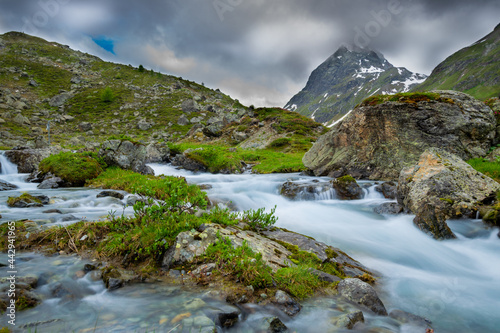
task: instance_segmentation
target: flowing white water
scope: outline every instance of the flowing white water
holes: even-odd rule
[[[5,154],[2,150],[0,153],[0,167],[1,165],[0,171],[0,175],[9,175],[16,174],[18,173],[17,166],[9,161],[5,156]]]
[[[417,229],[412,222],[413,216],[405,215],[386,217],[373,213],[373,208],[387,200],[369,187],[365,199],[346,202],[327,197],[316,201],[289,201],[278,194],[278,186],[289,180],[312,179],[296,175],[226,175],[194,174],[165,165],[151,164],[156,174],[184,176],[189,182],[213,185],[208,191],[209,197],[224,201],[231,201],[240,210],[264,207],[269,209],[277,205],[278,226],[312,236],[319,240],[347,251],[364,264],[383,275],[381,296],[388,309],[398,308],[433,320],[437,332],[498,332],[500,325],[499,311],[500,307],[500,240],[497,236],[498,228],[489,229],[478,220],[464,220],[449,222],[450,226],[458,236],[457,240],[437,241]]]
[[[381,274],[379,293],[388,310],[398,308],[433,320],[437,332],[498,332],[500,300],[499,276],[500,268],[498,229],[488,229],[478,220],[450,221],[450,226],[460,239],[450,241],[436,241],[414,228],[411,216],[384,217],[373,213],[373,207],[388,201],[375,191],[372,182],[361,182],[366,194],[364,200],[338,201],[332,191],[317,194],[314,201],[291,201],[279,195],[278,187],[287,181],[307,182],[314,179],[296,174],[260,175],[227,175],[195,174],[156,164],[151,165],[157,174],[184,176],[192,183],[212,185],[208,192],[210,198],[223,202],[230,202],[240,210],[277,206],[278,226],[312,236],[319,240],[343,249],[367,266]],[[182,322],[195,333],[213,309],[224,307],[224,303],[213,301],[207,295],[190,293],[175,287],[156,285],[137,285],[110,292],[106,292],[101,281],[93,281],[90,276],[76,277],[75,272],[83,267],[84,262],[75,257],[61,257],[49,258],[38,255],[26,254],[18,257],[19,276],[31,274],[40,276],[41,281],[36,291],[44,297],[42,304],[31,310],[18,313],[19,325],[39,322],[37,332],[93,330],[96,325],[96,332],[117,332],[168,331],[173,328],[172,321],[177,314],[190,312],[194,318]],[[72,223],[80,219],[95,220],[106,215],[110,210],[131,214],[131,207],[123,210],[126,199],[96,198],[97,190],[83,188],[73,189],[37,190],[36,185],[24,182],[26,175],[12,174],[0,174],[0,179],[15,183],[20,189],[0,192],[0,222],[28,218],[42,225]],[[325,332],[331,330],[330,319],[350,307],[330,299],[314,299],[305,303],[302,312],[293,318],[278,314],[292,332]],[[388,318],[372,316],[365,312],[366,326],[357,327],[360,332],[422,332],[408,325],[402,325]],[[42,208],[9,208],[5,203],[8,196],[16,196],[25,191],[38,195],[48,195],[52,203]],[[239,332],[253,332],[260,319],[274,313],[272,309],[250,306],[244,322],[230,331]],[[195,311],[189,310],[193,298],[203,300],[206,304]],[[59,294],[58,282],[71,292]],[[43,213],[48,209],[59,209],[61,213]],[[0,262],[7,262],[6,254],[0,254]],[[7,268],[0,266],[0,276],[4,276]],[[6,318],[1,317],[0,327],[6,325]],[[321,182],[327,182],[328,178],[316,178]],[[30,330],[17,328],[20,333]]]

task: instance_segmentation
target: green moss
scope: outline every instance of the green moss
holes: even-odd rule
[[[17,197],[9,197],[7,201],[8,206],[13,207],[16,203],[20,201],[24,201],[28,203],[33,203],[42,204],[41,200],[27,193],[23,193],[21,196]]]
[[[96,154],[90,153],[74,153],[68,152],[50,156],[39,163],[39,169],[43,174],[51,173],[57,177],[59,177],[65,181],[70,183],[74,186],[83,186],[88,181],[97,177],[103,170],[103,161],[98,161]]]
[[[452,205],[454,204],[454,200],[453,200],[449,198],[440,198],[439,200],[446,202]]]
[[[353,177],[349,175],[345,175],[345,176],[340,177],[336,179],[337,182],[346,183],[352,183],[357,181],[353,178]]]
[[[330,247],[328,247],[325,251],[329,260],[330,259],[336,258],[338,257],[338,253],[335,251]]]

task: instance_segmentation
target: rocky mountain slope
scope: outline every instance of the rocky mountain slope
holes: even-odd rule
[[[415,91],[424,91],[436,89],[453,90],[465,92],[479,99],[483,100],[500,95],[500,23],[493,32],[472,45],[457,52],[438,65],[424,83],[414,88]]]
[[[292,121],[289,111],[280,109],[258,109],[248,108],[218,90],[213,90],[196,83],[180,78],[126,65],[106,62],[94,56],[73,50],[66,46],[17,32],[11,32],[0,36],[0,149],[7,149],[17,146],[46,147],[49,133],[47,127],[50,121],[51,141],[69,148],[83,148],[92,149],[111,137],[118,138],[125,135],[137,141],[151,142],[172,141],[188,137],[200,143],[222,140],[224,144],[234,145],[249,139],[251,148],[263,148],[277,139],[293,135],[297,130],[297,124],[305,124],[308,129],[313,129],[305,137],[316,137],[323,129],[321,125],[294,113]],[[252,140],[253,134],[266,127],[277,130],[256,145]],[[295,136],[304,139],[303,131]]]
[[[425,75],[413,73],[405,68],[398,68],[389,63],[382,54],[374,51],[364,50],[350,50],[346,47],[342,47],[312,72],[305,88],[291,99],[284,108],[294,111],[311,118],[321,123],[326,123],[338,120],[346,114],[367,97],[377,94],[391,94],[408,91],[425,80]]]

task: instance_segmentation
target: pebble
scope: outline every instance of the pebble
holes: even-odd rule
[[[188,312],[186,313],[180,314],[174,317],[171,321],[172,324],[175,324],[182,320],[186,318],[189,318],[191,315],[192,314]]]

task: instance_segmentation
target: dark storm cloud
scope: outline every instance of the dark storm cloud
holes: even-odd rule
[[[213,88],[217,87],[248,104],[269,104],[282,105],[304,86],[311,71],[343,44],[358,44],[381,51],[394,65],[407,67],[412,70],[428,73],[447,56],[487,34],[499,23],[500,0],[481,0],[477,1],[453,0],[438,1],[428,0],[270,0],[152,0],[148,1],[116,0],[62,0],[10,1],[1,0],[0,5],[0,32],[22,30],[78,48],[116,62],[143,64],[147,67],[202,82]],[[116,58],[99,48],[91,39],[104,36],[114,42]]]

